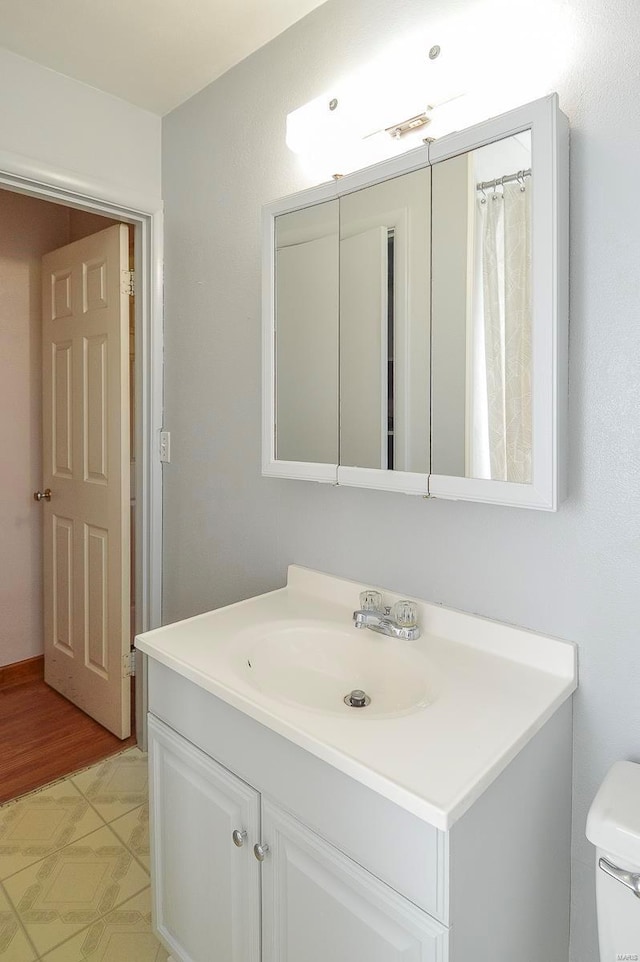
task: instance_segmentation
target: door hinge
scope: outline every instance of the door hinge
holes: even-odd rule
[[[166,431],[160,431],[160,443],[159,447],[160,459],[161,462],[169,463],[171,459],[170,450],[170,432]]]
[[[130,296],[134,296],[135,292],[135,272],[132,270],[122,270],[121,275],[121,293]]]
[[[136,650],[133,647],[130,651],[123,656],[123,673],[124,677],[130,677],[135,676]]]

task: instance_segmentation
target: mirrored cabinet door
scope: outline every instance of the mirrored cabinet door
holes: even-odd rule
[[[428,488],[431,495],[555,510],[564,493],[563,454],[567,399],[567,126],[554,95],[432,145],[432,372],[431,474]]]
[[[432,466],[434,474],[530,484],[532,475],[532,384],[531,195],[532,191],[531,136],[530,129],[433,165],[432,237],[433,241],[432,336],[434,361],[432,375]]]
[[[305,204],[294,198],[273,204],[266,212],[264,222],[263,272],[263,441],[262,473],[266,475],[331,482],[336,483],[339,443],[338,424],[339,282],[339,206],[334,184],[304,192]]]
[[[275,452],[276,460],[336,464],[338,460],[338,329],[339,307],[339,201],[333,200],[278,216],[275,222],[275,387],[276,401]]]
[[[371,485],[395,490],[413,482],[426,495],[425,477],[429,471],[429,407],[430,169],[426,167],[344,195],[340,197],[340,433],[338,482]]]

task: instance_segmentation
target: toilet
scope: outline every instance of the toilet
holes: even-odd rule
[[[608,772],[592,804],[587,819],[586,836],[596,846],[596,891],[600,962],[640,962],[640,764],[619,760]]]

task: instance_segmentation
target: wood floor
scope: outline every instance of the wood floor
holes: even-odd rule
[[[92,764],[135,744],[135,735],[121,741],[42,681],[17,685],[0,690],[0,804]]]

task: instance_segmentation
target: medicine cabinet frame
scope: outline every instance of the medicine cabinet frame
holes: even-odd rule
[[[555,511],[566,494],[566,448],[568,388],[568,122],[559,109],[557,93],[544,98],[336,180],[286,197],[263,207],[263,350],[262,475],[307,480],[421,495],[425,497],[473,501]],[[276,459],[276,330],[275,303],[276,217],[328,201],[412,171],[422,169],[530,129],[533,176],[531,180],[532,310],[532,480],[527,483],[318,463]]]

